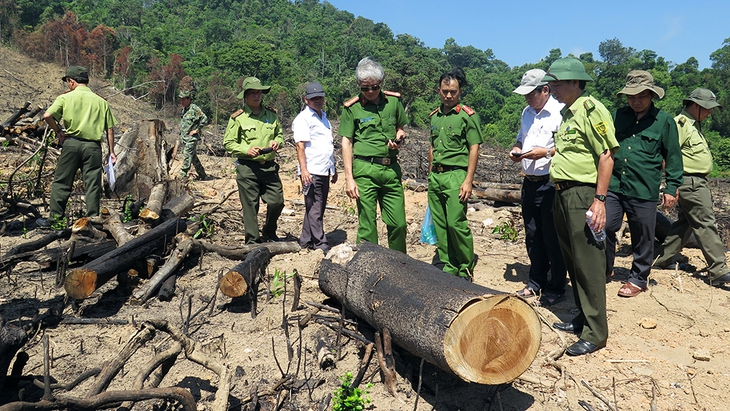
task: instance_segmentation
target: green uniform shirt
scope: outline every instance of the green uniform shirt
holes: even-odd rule
[[[199,130],[207,123],[208,119],[204,112],[195,104],[191,103],[187,109],[183,109],[180,125],[180,132],[181,136],[187,136],[193,130]]]
[[[94,93],[86,85],[78,84],[75,89],[59,96],[47,110],[58,123],[62,118],[66,135],[85,140],[101,141],[107,130],[111,128],[116,124],[116,120],[112,113],[106,100]]]
[[[443,113],[440,108],[431,113],[431,145],[433,149],[433,164],[448,166],[468,167],[469,155],[469,148],[475,144],[481,144],[484,140],[482,135],[479,115],[469,108],[458,104],[447,113]]]
[[[669,114],[657,108],[652,104],[651,109],[637,122],[634,110],[630,107],[621,108],[613,113],[617,140],[621,148],[615,153],[613,172],[609,187],[609,191],[644,200],[657,201],[662,175],[662,162],[666,160],[666,192],[673,195],[683,180],[682,158],[680,153],[676,123]]]
[[[397,128],[403,127],[407,122],[404,107],[397,97],[387,95],[381,92],[379,101],[377,105],[360,96],[360,99],[349,107],[345,106],[342,113],[339,130],[339,135],[353,140],[353,155],[369,157],[389,157],[394,158],[398,150],[388,150],[387,141],[395,139]]]
[[[678,126],[679,143],[682,153],[684,172],[691,174],[709,174],[713,169],[712,156],[707,141],[695,124],[696,120],[684,110],[679,115],[674,118]]]
[[[254,115],[249,107],[245,106],[243,109],[238,111],[231,116],[228,123],[223,140],[223,145],[225,149],[235,157],[245,160],[262,161],[266,161],[273,160],[276,156],[276,152],[272,152],[253,157],[248,156],[248,150],[252,147],[269,147],[271,141],[276,141],[281,147],[284,144],[283,135],[281,127],[276,113],[264,107],[263,106],[259,115]]]
[[[615,137],[615,131],[611,115],[602,103],[584,93],[569,107],[565,108],[561,111],[563,119],[555,135],[555,143],[556,153],[552,160],[550,168],[550,177],[552,181],[575,181],[590,184],[596,184],[598,175],[597,169],[600,155],[607,150],[614,150],[620,146]]]

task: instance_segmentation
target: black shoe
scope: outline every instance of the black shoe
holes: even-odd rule
[[[558,330],[571,333],[579,334],[583,331],[583,326],[581,324],[580,326],[575,324],[571,322],[566,322],[568,323],[554,323],[552,327]]]
[[[570,346],[566,349],[566,353],[571,356],[578,356],[583,355],[594,352],[598,350],[604,346],[599,346],[585,340],[579,339],[578,341]]]
[[[730,283],[730,273],[727,273],[713,280],[710,280],[710,284],[713,286],[717,287],[721,287],[726,284]]]
[[[36,225],[41,228],[50,228],[51,226],[51,220],[49,219],[43,218],[39,218],[37,219],[36,220]]]

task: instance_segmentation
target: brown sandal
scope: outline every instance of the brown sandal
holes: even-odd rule
[[[638,295],[647,289],[642,288],[630,282],[625,282],[622,286],[618,292],[618,296],[630,298]]]
[[[537,294],[534,289],[528,286],[527,286],[520,290],[515,293],[515,294],[520,297],[527,299],[527,298],[531,298],[537,295]]]

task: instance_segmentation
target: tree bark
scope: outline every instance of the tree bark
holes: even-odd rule
[[[178,233],[175,237],[178,244],[165,263],[144,285],[134,292],[133,297],[133,303],[142,304],[148,300],[160,287],[167,279],[173,275],[178,267],[191,253],[195,248],[195,244],[193,238],[183,233]]]
[[[388,328],[395,343],[446,371],[453,373],[466,381],[484,384],[501,384],[513,380],[527,369],[537,354],[541,337],[540,321],[532,307],[520,298],[483,287],[445,273],[426,263],[410,258],[405,254],[365,242],[351,261],[345,267],[324,259],[320,268],[319,285],[324,293],[339,300],[346,308],[379,330]]]
[[[0,389],[4,386],[9,366],[18,350],[24,346],[28,339],[26,332],[20,327],[0,323]]]
[[[257,289],[257,285],[261,278],[261,274],[268,264],[271,258],[271,253],[268,248],[260,245],[257,249],[249,253],[243,262],[237,265],[224,275],[220,281],[219,286],[222,293],[227,296],[232,298],[241,297],[251,290],[255,293]]]
[[[168,184],[167,181],[163,181],[154,186],[151,191],[150,196],[147,203],[147,207],[140,212],[140,217],[146,222],[150,224],[155,225],[159,219],[162,212],[163,203],[166,197]]]
[[[493,188],[487,188],[483,189],[474,187],[472,193],[473,196],[481,199],[485,199],[491,201],[498,201],[508,203],[521,203],[521,190],[516,190]]]
[[[162,248],[174,238],[175,234],[185,230],[186,226],[185,222],[179,218],[175,218],[164,223],[143,235],[128,242],[112,251],[81,267],[73,270],[67,275],[64,286],[67,293],[71,298],[80,299],[86,298],[98,288],[116,275],[134,267],[139,259],[144,259],[156,250]]]
[[[129,194],[138,199],[149,198],[153,187],[160,182],[170,180],[167,172],[166,143],[162,136],[165,126],[162,120],[157,120],[143,121],[136,124],[133,130],[124,134],[115,147],[117,158],[115,169],[116,182],[115,191],[120,197]]]

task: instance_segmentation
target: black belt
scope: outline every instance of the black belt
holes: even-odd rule
[[[353,156],[357,159],[372,163],[384,165],[388,166],[396,162],[396,160],[389,157],[375,157],[357,156]]]
[[[547,174],[543,175],[524,175],[524,178],[532,182],[541,182],[549,180],[549,176],[550,175]]]
[[[446,165],[434,164],[432,167],[431,171],[436,173],[440,173],[449,171],[458,170],[467,170],[467,167],[459,166],[450,166]]]
[[[271,160],[267,161],[263,160],[255,161],[257,160],[251,160],[238,158],[237,161],[240,164],[245,164],[250,166],[261,167],[269,167],[275,165],[275,161]]]
[[[97,144],[101,144],[101,141],[97,141],[80,138],[74,136],[66,135],[66,138],[76,140],[82,142],[88,142]]]
[[[573,187],[581,186],[585,186],[596,187],[596,185],[594,184],[585,183],[576,181],[562,181],[558,182],[554,182],[554,183],[556,190],[561,191],[566,190]]]
[[[687,177],[694,177],[706,179],[707,178],[707,174],[695,173],[684,173],[683,175]]]

